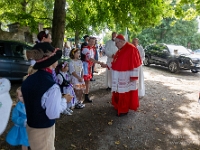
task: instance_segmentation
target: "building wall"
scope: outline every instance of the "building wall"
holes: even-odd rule
[[[11,30],[11,32],[3,31],[4,30],[0,29],[0,40],[8,40],[19,41],[24,42],[31,43],[33,44],[37,38],[36,39],[36,34],[33,34],[31,33],[29,28],[27,27],[17,27],[19,28],[15,30]]]

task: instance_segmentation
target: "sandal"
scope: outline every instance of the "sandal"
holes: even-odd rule
[[[65,110],[64,109],[63,114],[70,116],[72,115],[69,111]]]
[[[71,113],[73,113],[73,112],[70,108],[66,108],[67,111]]]
[[[75,108],[78,109],[83,109],[85,107],[80,103],[79,103],[75,105]]]

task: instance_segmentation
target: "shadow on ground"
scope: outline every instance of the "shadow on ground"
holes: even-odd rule
[[[93,87],[90,95],[94,102],[92,103],[86,103],[86,107],[83,109],[75,109],[72,116],[61,115],[61,118],[56,121],[56,134],[55,145],[57,150],[135,150],[184,150],[188,149],[195,150],[200,148],[199,143],[199,134],[200,136],[199,123],[200,116],[199,109],[199,105],[197,102],[196,90],[195,92],[192,87],[199,79],[199,75],[186,72],[182,74],[170,74],[167,70],[154,67],[150,68],[144,67],[145,73],[146,96],[140,100],[140,107],[137,112],[130,111],[128,115],[123,117],[117,117],[116,113],[111,104],[111,93],[105,90],[105,88],[100,83],[104,80],[96,76],[97,82],[100,82],[98,86],[94,86],[95,83],[92,83]],[[21,147],[10,147],[5,141],[5,135],[11,127],[13,123],[9,122],[6,132],[1,136],[0,149],[11,150],[17,150]],[[100,76],[104,76],[103,72]]]

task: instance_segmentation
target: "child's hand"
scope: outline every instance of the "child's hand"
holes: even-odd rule
[[[69,94],[65,94],[63,97],[65,98],[67,102],[70,102],[72,99],[74,97]]]

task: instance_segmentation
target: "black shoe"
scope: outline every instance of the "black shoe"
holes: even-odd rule
[[[111,91],[111,88],[109,87],[105,89],[108,91]]]
[[[92,103],[93,101],[89,99],[88,98],[87,102]]]
[[[119,115],[117,114],[118,117],[126,116],[128,113],[129,112],[125,113],[120,113]]]
[[[89,80],[91,81],[95,81],[95,79],[93,78],[91,79]]]
[[[88,94],[85,94],[85,101],[89,102],[90,103],[94,102],[93,101],[89,99]]]

